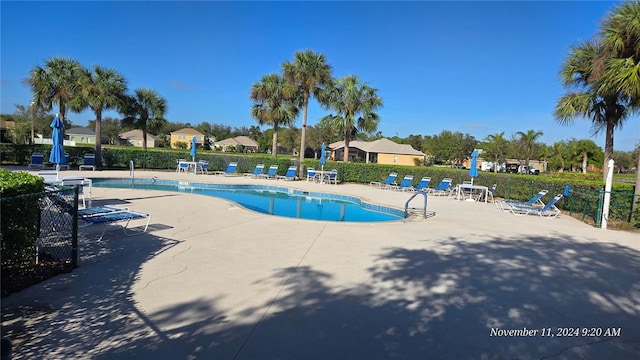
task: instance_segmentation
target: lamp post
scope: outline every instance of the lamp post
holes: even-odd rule
[[[35,110],[35,106],[34,108],[35,102],[33,101],[31,101],[31,144],[33,145],[35,141],[34,130],[34,124]]]

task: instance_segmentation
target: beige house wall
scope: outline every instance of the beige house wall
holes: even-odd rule
[[[397,165],[403,165],[414,166],[416,165],[414,159],[420,159],[420,157],[413,155],[391,154],[378,153],[377,162],[378,164]]]

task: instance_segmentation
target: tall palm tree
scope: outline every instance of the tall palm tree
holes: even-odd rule
[[[303,173],[305,147],[306,147],[306,133],[308,106],[311,96],[317,96],[318,92],[325,86],[331,83],[332,73],[332,67],[326,62],[324,54],[315,53],[309,50],[295,52],[293,62],[285,61],[282,65],[283,76],[298,87],[300,93],[301,99],[300,99],[303,112],[299,159],[299,174]]]
[[[75,105],[74,101],[79,95],[82,88],[83,77],[85,73],[80,63],[70,58],[55,57],[45,61],[44,66],[36,66],[30,70],[30,77],[24,80],[32,88],[34,105],[48,111],[52,110],[53,105],[57,104],[59,108],[59,114],[61,121],[65,121],[67,109],[75,112],[79,112],[83,109]]]
[[[95,165],[99,168],[101,165],[101,138],[102,134],[101,127],[103,110],[114,109],[118,108],[123,100],[127,87],[125,78],[113,69],[106,69],[97,65],[93,67],[93,72],[85,69],[86,74],[82,77],[85,81],[82,86],[80,102],[84,105],[89,107],[96,114],[95,129],[96,138],[95,149],[95,153],[98,159]]]
[[[254,103],[251,109],[251,115],[257,120],[260,125],[271,125],[273,129],[272,157],[277,157],[278,131],[280,125],[290,125],[299,114],[299,110],[294,103],[297,93],[297,88],[278,74],[267,74],[260,81],[253,84],[250,93],[250,98]]]
[[[147,133],[148,129],[156,131],[160,130],[168,121],[163,117],[167,110],[167,105],[166,100],[153,90],[145,88],[140,88],[135,91],[134,95],[127,97],[120,111],[124,114],[123,123],[127,125],[131,125],[138,129],[142,130],[143,140],[143,149],[147,150]]]
[[[488,142],[485,151],[487,155],[493,158],[494,166],[494,172],[497,173],[499,169],[500,162],[504,162],[506,158],[507,149],[508,141],[504,136],[505,132],[500,132],[502,133],[497,133],[488,135],[485,140]]]
[[[603,171],[604,180],[607,175],[607,165],[613,154],[614,136],[614,130],[621,127],[624,121],[628,118],[631,107],[631,99],[621,91],[611,85],[603,75],[607,60],[611,53],[601,42],[592,41],[571,48],[568,56],[561,67],[560,75],[563,85],[569,89],[573,89],[559,99],[554,110],[554,116],[559,123],[566,125],[571,124],[578,117],[588,118],[592,121],[594,133],[598,133],[604,128],[606,132],[605,137],[605,151]]]
[[[586,139],[572,141],[572,145],[574,153],[576,157],[581,163],[582,173],[586,174],[587,171],[588,159],[594,155],[599,153],[602,154],[601,150],[592,140]]]
[[[357,76],[349,75],[342,79],[336,79],[331,87],[325,89],[325,93],[321,97],[325,107],[334,110],[336,114],[331,114],[324,117],[321,121],[330,127],[342,132],[344,140],[344,148],[343,161],[347,162],[349,154],[349,142],[352,135],[359,131],[369,132],[374,132],[377,128],[380,118],[378,114],[374,112],[383,105],[382,99],[377,95],[377,89],[371,87],[366,83],[361,83]]]
[[[537,154],[535,154],[537,147],[536,140],[543,135],[543,131],[537,131],[530,129],[526,133],[521,131],[516,132],[517,139],[519,147],[519,154],[524,155],[525,159],[525,165],[528,166],[529,164],[529,160]]]

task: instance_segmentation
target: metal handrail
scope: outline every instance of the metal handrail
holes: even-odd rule
[[[425,219],[427,218],[427,211],[426,213],[427,205],[427,193],[424,191],[416,191],[407,201],[405,204],[405,218],[409,216],[409,210],[421,210]],[[424,207],[422,208],[411,208],[410,209],[409,204],[418,194],[422,194],[424,197]]]

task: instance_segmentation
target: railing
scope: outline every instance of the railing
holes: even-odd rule
[[[405,218],[409,216],[411,214],[409,213],[414,213],[421,212],[423,217],[426,219],[428,217],[427,214],[427,195],[425,191],[416,191],[407,201],[405,204]],[[418,195],[423,195],[424,197],[424,203],[423,207],[409,207],[410,202]]]

